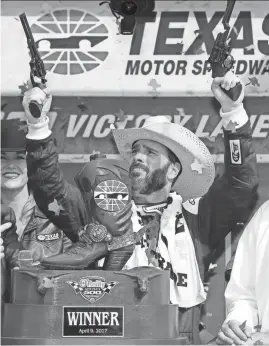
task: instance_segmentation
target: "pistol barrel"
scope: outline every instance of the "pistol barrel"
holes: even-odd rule
[[[25,13],[22,13],[19,17],[25,33],[27,39],[27,43],[30,50],[31,55],[33,55],[36,57],[40,58],[38,50],[36,46],[36,44],[30,28],[27,18]]]
[[[23,14],[19,15],[20,20],[22,25],[25,32],[25,34],[28,40],[29,39],[34,40],[29,24],[25,13],[21,13]]]
[[[227,3],[227,4],[224,16],[223,17],[222,23],[223,23],[225,30],[229,29],[230,27],[229,28],[229,23],[231,16],[236,0],[228,0]]]

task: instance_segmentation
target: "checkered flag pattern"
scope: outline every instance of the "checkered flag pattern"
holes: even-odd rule
[[[112,281],[110,282],[105,284],[104,289],[103,287],[103,292],[105,292],[105,293],[109,294],[111,290],[118,282]]]
[[[84,288],[80,287],[81,286],[77,283],[79,282],[73,281],[67,281],[67,283],[71,285],[73,288],[76,294],[81,293],[84,291]]]

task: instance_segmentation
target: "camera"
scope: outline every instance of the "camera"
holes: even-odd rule
[[[137,13],[138,7],[136,1],[132,0],[128,0],[121,3],[121,13],[125,16],[133,16]]]
[[[119,19],[118,15],[122,17],[120,25],[120,31],[122,35],[132,35],[134,32],[136,24],[136,18],[139,17],[146,16],[151,14],[155,7],[155,0],[110,0],[110,8],[114,16],[115,16]]]
[[[117,13],[122,15],[123,16],[132,16],[139,15],[137,16],[143,15],[143,16],[153,11],[155,7],[155,0],[110,0],[111,9]]]

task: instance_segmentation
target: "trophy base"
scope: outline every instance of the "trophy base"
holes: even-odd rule
[[[12,300],[10,304],[3,304],[2,345],[135,345],[190,345],[185,333],[179,334],[179,317],[178,306],[169,303],[169,272],[147,267],[139,269],[139,274],[147,283],[147,293],[141,292],[137,277],[129,276],[127,272],[121,272],[94,270],[73,271],[33,270],[26,271],[18,270],[12,272]],[[42,282],[48,282],[53,279],[53,287],[42,289]]]
[[[41,339],[33,338],[29,339],[23,338],[1,338],[1,345],[64,345],[75,345],[73,344],[82,345],[128,345],[189,345],[189,340],[185,337],[181,337],[173,339],[137,339],[117,338],[119,337],[111,338],[101,338],[74,338],[66,339],[68,338],[50,339]]]

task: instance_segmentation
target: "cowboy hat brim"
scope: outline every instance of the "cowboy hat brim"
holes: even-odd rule
[[[158,142],[168,148],[174,153],[181,163],[182,167],[182,172],[174,184],[172,189],[182,196],[183,201],[194,198],[201,197],[208,191],[214,180],[215,174],[215,170],[212,156],[202,141],[190,131],[179,124],[169,123],[157,123],[146,127],[125,129],[116,129],[112,131],[119,152],[123,159],[130,164],[132,154],[131,152],[133,143],[139,140],[149,140]]]

